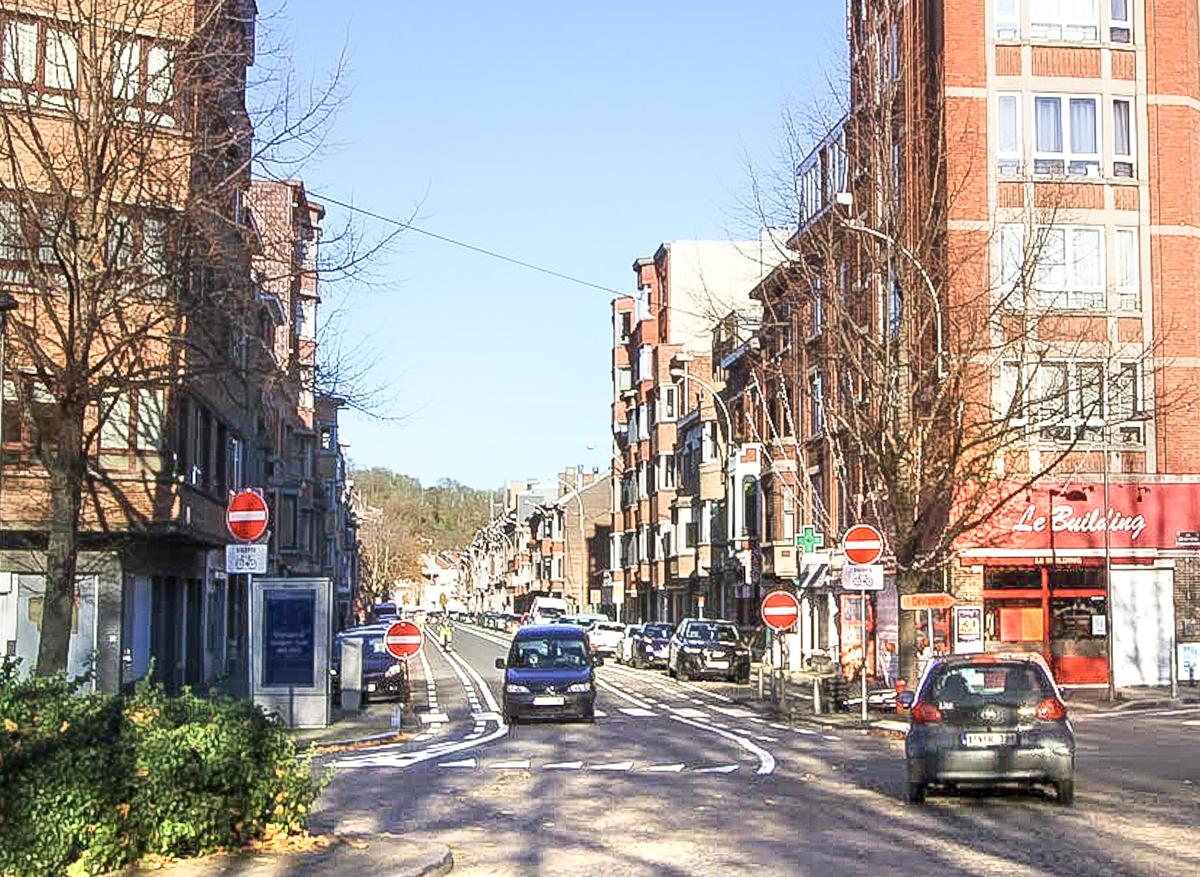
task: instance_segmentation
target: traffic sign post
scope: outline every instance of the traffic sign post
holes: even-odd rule
[[[851,527],[847,532],[843,540],[843,547],[847,561],[852,564],[861,565],[871,565],[877,563],[883,554],[884,542],[882,535],[876,528],[865,524],[858,524]]]
[[[389,626],[384,636],[384,645],[389,654],[398,659],[406,660],[419,652],[423,645],[423,633],[417,625],[409,621],[398,621]]]
[[[249,490],[243,490],[235,495],[229,503],[227,510],[227,526],[231,535],[240,542],[257,542],[266,532],[269,520],[269,511],[266,501],[259,493]]]
[[[884,543],[882,535],[876,528],[866,524],[856,524],[847,531],[843,540],[843,549],[848,563],[853,565],[847,569],[842,582],[846,588],[860,591],[861,635],[861,720],[865,726],[868,720],[867,685],[868,659],[867,590],[882,590],[883,568],[876,564],[883,555]],[[854,566],[865,568],[867,572],[851,572]]]

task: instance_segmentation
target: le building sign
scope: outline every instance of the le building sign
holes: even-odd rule
[[[230,574],[254,574],[261,575],[267,573],[268,553],[268,546],[264,544],[231,544],[226,546],[226,572]]]

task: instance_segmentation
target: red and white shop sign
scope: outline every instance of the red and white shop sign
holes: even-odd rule
[[[1023,549],[1043,551],[1052,547],[1057,551],[1076,549],[1104,549],[1106,530],[1111,548],[1171,549],[1188,547],[1181,535],[1200,530],[1200,483],[1124,483],[1110,485],[1108,508],[1104,504],[1103,485],[1089,482],[1066,485],[1040,484],[1019,493],[986,524],[964,536],[960,542],[963,549]]]

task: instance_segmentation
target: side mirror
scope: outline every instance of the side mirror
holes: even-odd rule
[[[505,659],[501,657],[495,658],[495,669],[504,669],[506,665]]]
[[[897,701],[902,708],[906,709],[911,709],[916,699],[915,692],[909,690],[898,693]]]

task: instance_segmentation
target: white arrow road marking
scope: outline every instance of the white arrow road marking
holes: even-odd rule
[[[632,717],[653,717],[657,714],[649,709],[637,707],[632,708],[621,708],[619,712]]]
[[[740,746],[755,755],[759,760],[760,764],[756,775],[768,775],[774,772],[776,765],[775,757],[770,753],[750,740],[720,728],[681,717],[673,714],[670,718],[675,721],[713,733],[735,742]]]
[[[701,719],[705,719],[709,717],[707,713],[698,709],[690,708],[681,708],[673,711],[676,714],[686,718]]]
[[[628,771],[632,769],[633,765],[633,761],[620,762],[591,766],[590,770],[597,771]]]
[[[686,766],[682,763],[674,764],[654,765],[644,768],[645,772],[680,773]]]
[[[477,765],[476,759],[472,758],[456,761],[439,763],[439,768],[467,768],[474,769]]]
[[[571,762],[562,762],[543,765],[543,770],[577,770],[581,769],[583,765],[583,761],[575,761]]]
[[[530,768],[530,762],[527,758],[523,760],[518,760],[497,762],[490,765],[491,769],[502,770],[511,770],[522,769],[526,770]]]
[[[734,772],[738,770],[738,765],[734,764],[735,765],[726,765],[703,768],[698,769],[693,772],[697,773],[713,773],[726,774]]]

